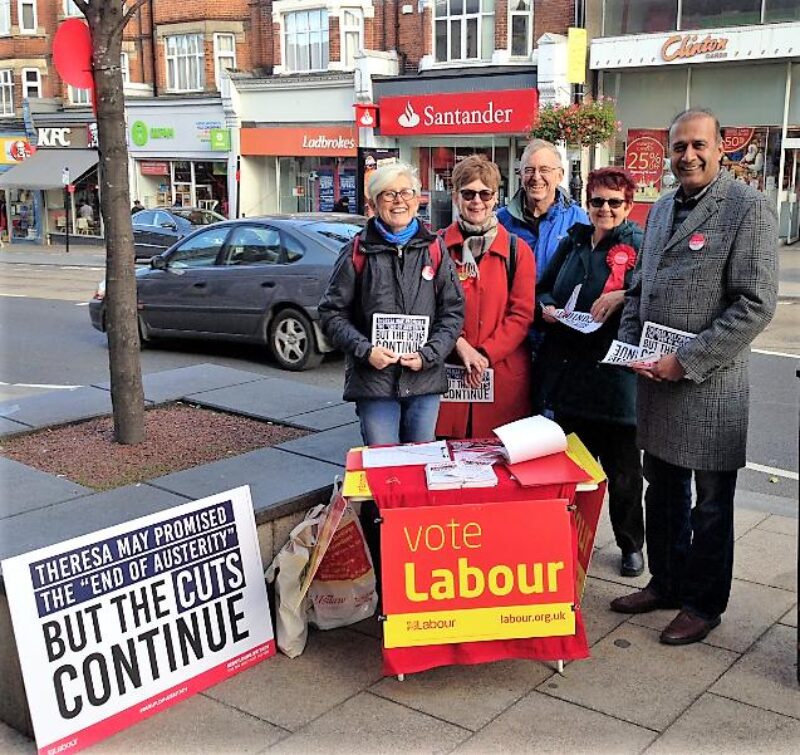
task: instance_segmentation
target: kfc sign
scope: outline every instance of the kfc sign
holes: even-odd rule
[[[382,135],[407,136],[422,134],[473,134],[496,133],[525,133],[529,131],[538,108],[538,95],[535,89],[508,90],[382,98],[379,103],[380,113],[380,131]]]

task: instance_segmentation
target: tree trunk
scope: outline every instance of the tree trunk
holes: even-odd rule
[[[123,444],[135,444],[144,441],[144,399],[141,373],[133,235],[131,219],[122,73],[120,67],[123,9],[122,0],[90,0],[85,13],[92,34],[93,60],[100,160],[101,210],[106,232],[106,321],[109,351],[110,378],[115,440]]]

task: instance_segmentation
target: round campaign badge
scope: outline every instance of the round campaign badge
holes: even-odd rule
[[[700,233],[696,233],[691,236],[689,243],[689,248],[693,251],[697,251],[703,248],[706,240],[704,235]]]
[[[434,277],[434,273],[433,269],[430,265],[426,265],[422,270],[422,276],[424,280],[431,281]]]

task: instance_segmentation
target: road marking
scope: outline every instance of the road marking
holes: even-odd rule
[[[3,296],[9,298],[28,298],[27,296],[22,294],[18,294],[4,293],[0,292],[0,296]]]
[[[0,381],[0,386],[11,387],[50,389],[53,390],[75,390],[84,386],[79,385],[67,385],[45,384],[8,383],[6,382]]]
[[[776,356],[780,357],[796,359],[800,358],[800,355],[761,349],[751,349],[751,352],[764,355]]]
[[[745,467],[751,470],[789,479],[797,481],[800,480],[800,475],[796,472],[759,464],[751,462],[747,462]]]
[[[74,305],[80,307],[89,306],[89,302],[78,302]]]

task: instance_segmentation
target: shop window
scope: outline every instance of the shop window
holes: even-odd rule
[[[800,3],[796,0],[765,0],[764,21],[770,23],[800,21]]]
[[[38,21],[36,0],[18,0],[18,18],[19,32],[25,34],[36,34]]]
[[[0,70],[0,116],[12,116],[15,114],[14,103],[14,98],[13,71],[10,69]]]
[[[329,31],[327,10],[323,9],[286,13],[283,17],[284,33],[283,60],[287,71],[296,72],[326,70],[329,62]]]
[[[123,84],[126,84],[130,82],[129,56],[127,52],[121,52],[120,61],[120,66]]]
[[[63,4],[64,8],[64,15],[67,17],[80,17],[84,16],[73,0],[64,0]]]
[[[38,69],[24,68],[22,71],[23,97],[26,99],[42,97],[41,74]]]
[[[87,105],[91,104],[91,90],[87,88],[78,88],[70,85],[68,88],[68,95],[70,104],[75,105]]]
[[[236,61],[235,38],[233,34],[226,34],[216,33],[214,37],[215,78],[217,89],[220,88],[221,75],[223,71],[227,71],[236,68]]]
[[[435,46],[437,62],[443,62],[465,60],[485,60],[490,59],[494,50],[494,0],[436,0],[434,20],[435,28]]]
[[[761,10],[762,0],[682,0],[681,13],[681,29],[686,30],[755,24],[759,24],[761,20]]]
[[[11,32],[11,17],[10,8],[11,0],[0,0],[0,36],[8,36]]]
[[[343,9],[340,20],[341,36],[341,62],[345,68],[354,68],[355,64],[355,58],[358,53],[363,47],[363,17],[362,12],[358,9]]]
[[[172,91],[179,92],[198,91],[204,88],[204,67],[203,63],[204,55],[202,35],[196,34],[170,36],[165,38],[165,43],[167,67],[167,88]]]
[[[509,26],[511,38],[511,55],[515,57],[527,57],[532,49],[533,3],[532,0],[511,0],[509,5],[510,17]]]
[[[662,32],[677,29],[678,0],[605,0],[604,9],[603,36],[617,36],[630,34]]]
[[[225,265],[255,265],[278,264],[281,254],[281,241],[279,232],[275,228],[250,226],[239,226],[232,233],[228,245]]]

